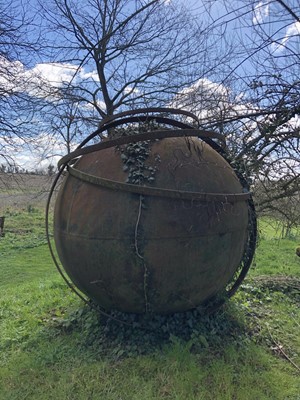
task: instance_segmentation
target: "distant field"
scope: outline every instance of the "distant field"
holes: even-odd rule
[[[8,207],[19,208],[25,208],[29,206],[36,207],[41,207],[45,206],[48,195],[53,179],[54,178],[44,175],[18,174],[10,174],[0,173],[0,213],[5,211]]]

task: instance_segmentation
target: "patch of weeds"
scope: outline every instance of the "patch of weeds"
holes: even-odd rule
[[[284,330],[282,324],[285,319],[281,312],[280,307],[290,311],[286,319],[290,319],[291,313],[296,324],[299,313],[296,309],[297,298],[290,292],[286,292],[293,297],[289,301],[286,294],[270,289],[266,289],[252,283],[245,283],[233,302],[227,303],[224,307],[213,314],[204,314],[196,310],[171,315],[131,314],[112,312],[110,318],[105,317],[95,310],[85,306],[75,310],[67,316],[63,313],[52,319],[51,326],[57,333],[72,334],[78,334],[81,338],[81,346],[91,349],[100,357],[104,356],[114,360],[156,353],[161,351],[167,346],[178,346],[193,354],[204,354],[207,350],[211,354],[222,354],[224,349],[230,346],[241,349],[246,348],[252,343],[260,344],[273,353],[277,351],[269,331],[276,332],[277,336],[283,334],[278,330],[280,326]],[[299,345],[295,332],[295,326],[291,327],[287,320],[284,324],[288,331],[279,339],[286,342],[285,349],[292,358],[297,356],[295,350]],[[279,314],[274,314],[274,308]]]
[[[75,311],[66,318],[59,321],[55,328],[65,332],[80,331],[84,339],[84,346],[92,346],[100,354],[104,354],[115,359],[152,353],[177,340],[186,343],[195,354],[207,348],[214,349],[221,348],[227,342],[234,342],[240,345],[247,342],[247,332],[237,308],[233,305],[228,305],[213,314],[204,314],[197,310],[169,315],[135,314],[127,314],[119,312],[111,312],[110,318],[104,316],[87,306]]]

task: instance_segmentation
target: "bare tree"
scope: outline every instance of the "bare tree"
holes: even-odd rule
[[[142,0],[88,0],[84,2],[64,0],[50,0],[42,5],[42,10],[48,29],[56,36],[55,43],[50,44],[51,50],[51,57],[60,62],[70,62],[78,66],[72,82],[66,86],[67,94],[83,106],[92,106],[98,115],[102,118],[124,108],[154,105],[161,105],[169,101],[179,89],[192,83],[213,69],[214,73],[229,56],[231,49],[227,48],[217,53],[213,48],[215,39],[209,35],[209,27],[187,11],[182,2],[155,0],[150,1]]]
[[[91,124],[92,116],[85,108],[80,106],[80,104],[70,97],[71,98],[63,98],[53,101],[44,115],[43,117],[44,123],[46,123],[48,135],[51,135],[57,142],[61,143],[61,147],[64,148],[64,152],[70,153],[76,145],[78,145],[83,135],[86,134],[92,130]]]
[[[0,154],[1,162],[13,165],[15,161],[14,154],[22,147],[28,145],[37,132],[37,125],[36,120],[37,112],[43,108],[41,98],[37,98],[33,93],[37,80],[34,81],[33,76],[26,73],[26,69],[25,65],[33,62],[34,56],[37,54],[39,41],[39,32],[35,30],[33,12],[30,17],[22,3],[12,0],[8,2],[0,0],[0,40],[1,44],[0,51]]]

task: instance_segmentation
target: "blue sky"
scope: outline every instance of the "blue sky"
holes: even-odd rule
[[[232,39],[244,41],[245,46],[252,46],[256,36],[254,35],[253,27],[262,27],[274,40],[268,44],[268,50],[272,52],[276,55],[279,63],[287,61],[282,56],[287,52],[287,48],[299,50],[300,22],[292,19],[280,18],[280,5],[275,1],[262,0],[258,1],[253,1],[250,7],[248,7],[248,12],[244,17],[243,21],[236,19],[234,14],[227,11],[222,1],[211,1],[212,7],[208,8],[208,2],[202,2],[195,0],[185,0],[183,3],[189,6],[200,21],[204,18],[216,24],[220,22],[220,29],[224,29],[224,21],[226,21],[226,35]],[[97,84],[98,78],[96,71],[87,67],[83,67],[78,71],[78,64],[69,62],[67,63],[55,63],[49,59],[45,60],[41,60],[30,68],[26,68],[21,64],[19,65],[20,73],[30,79],[36,80],[37,75],[54,87],[59,87],[65,82],[72,81],[75,71],[77,71],[76,78],[78,82],[88,80],[94,80]],[[49,142],[47,132],[41,132],[40,137],[36,139],[41,143],[30,154],[27,149],[16,154],[16,160],[26,168],[34,166],[34,168],[44,167],[51,162],[56,162],[63,150],[63,146],[59,143],[53,143],[53,157],[47,158],[43,149]],[[252,64],[246,59],[238,68],[235,72],[242,74],[246,69],[246,73],[251,74]],[[242,1],[229,1],[230,7],[239,9],[241,5]],[[292,7],[299,10],[299,3],[295,0],[291,0],[286,3]],[[35,0],[27,1],[28,9],[32,6],[32,10],[36,4]],[[207,77],[208,86],[214,87],[215,83]],[[233,59],[232,64],[233,69],[238,64],[240,60],[234,61]],[[42,87],[41,92],[31,93],[36,96],[43,96]],[[171,5],[174,0],[165,1],[166,6]],[[32,90],[29,85],[26,89],[28,91]],[[103,101],[99,97],[99,105]],[[221,84],[218,90],[223,90]],[[215,52],[219,51],[216,47]]]

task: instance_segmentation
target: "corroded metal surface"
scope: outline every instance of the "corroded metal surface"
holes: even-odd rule
[[[80,290],[107,310],[116,309],[127,312],[145,312],[168,313],[187,310],[198,306],[222,291],[240,266],[247,245],[249,216],[247,200],[237,201],[233,199],[226,201],[226,195],[242,194],[244,189],[230,165],[205,142],[189,137],[174,137],[151,142],[147,164],[157,166],[154,182],[146,185],[175,191],[224,194],[222,201],[205,200],[200,198],[180,199],[139,194],[115,190],[84,181],[68,174],[61,188],[55,205],[54,226],[54,237],[60,259],[68,275]],[[128,174],[123,168],[120,149],[110,147],[100,151],[88,152],[77,161],[75,168],[89,175],[119,182],[126,182]]]

